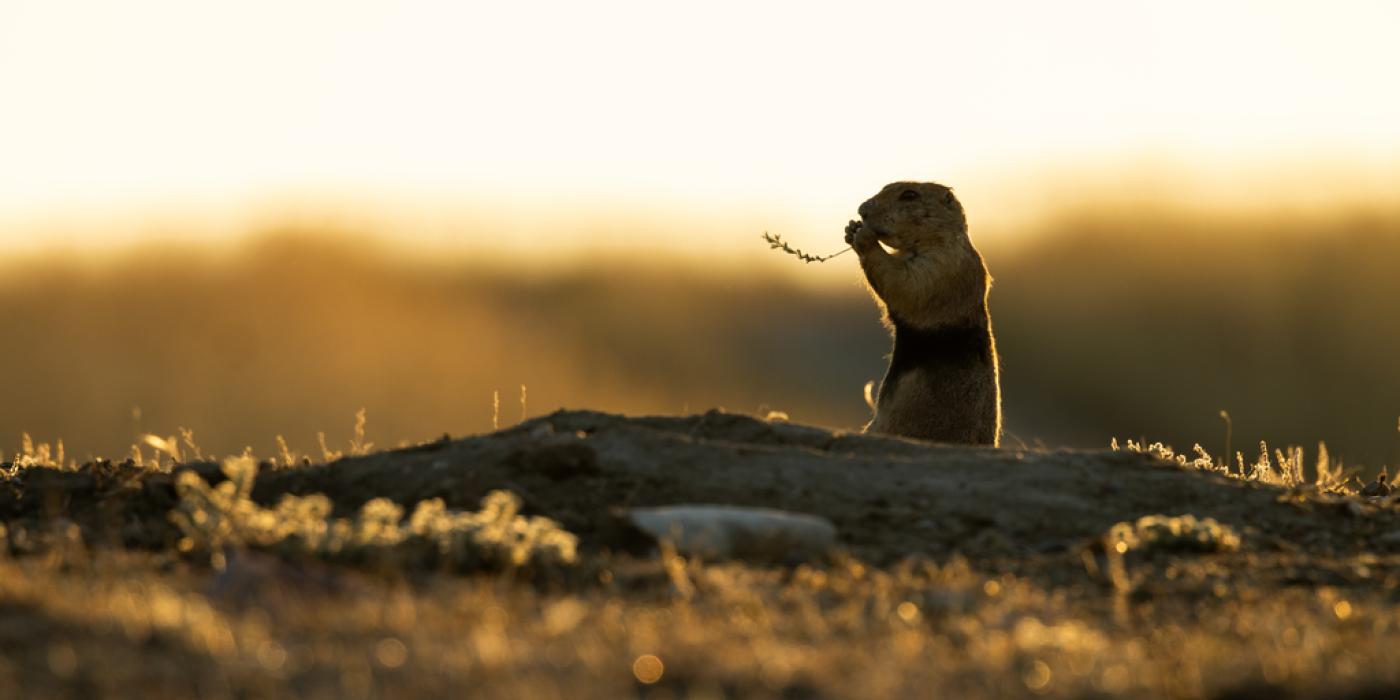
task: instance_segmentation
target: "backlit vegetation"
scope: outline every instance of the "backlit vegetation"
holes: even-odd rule
[[[1159,442],[1144,444],[1129,439],[1121,447],[1116,438],[1111,441],[1111,449],[1148,454],[1186,467],[1288,488],[1312,486],[1322,492],[1353,494],[1357,492],[1355,485],[1355,470],[1348,470],[1340,463],[1333,463],[1325,443],[1319,443],[1317,459],[1314,466],[1315,478],[1310,482],[1305,476],[1305,450],[1298,446],[1274,450],[1272,460],[1267,442],[1260,441],[1258,457],[1247,464],[1242,453],[1236,453],[1233,467],[1223,459],[1212,457],[1199,443],[1194,444],[1191,455],[1178,453],[1175,449]]]
[[[353,519],[332,519],[332,501],[322,494],[303,496],[284,494],[274,508],[263,508],[250,499],[258,468],[256,461],[246,456],[226,459],[221,468],[227,479],[212,487],[193,471],[181,470],[175,483],[180,502],[170,516],[183,534],[177,546],[184,552],[220,553],[228,547],[244,547],[277,552],[289,556],[309,556],[333,562],[370,563],[394,569],[434,569],[461,571],[556,567],[574,564],[578,539],[547,518],[519,516],[520,498],[507,491],[494,491],[485,497],[478,512],[448,511],[439,498],[418,503],[406,521],[403,507],[382,497],[366,502]]]
[[[1119,523],[1112,527],[1106,535],[1106,546],[1119,554],[1147,550],[1180,550],[1210,552],[1238,550],[1240,546],[1240,536],[1232,528],[1223,525],[1211,518],[1198,519],[1190,514],[1178,516],[1149,515],[1130,523]]]

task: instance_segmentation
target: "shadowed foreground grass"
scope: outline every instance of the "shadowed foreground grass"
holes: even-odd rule
[[[464,694],[485,697],[838,697],[854,698],[1063,696],[1204,697],[1254,687],[1260,692],[1328,696],[1354,689],[1400,683],[1395,647],[1400,641],[1400,615],[1387,590],[1370,593],[1305,586],[1276,591],[1240,589],[1164,601],[1069,597],[1016,577],[976,570],[963,561],[914,561],[888,569],[869,569],[854,560],[782,571],[731,564],[612,562],[607,581],[579,591],[544,592],[493,577],[365,577],[337,571],[332,593],[303,584],[277,585],[245,609],[221,599],[224,581],[243,569],[281,567],[259,559],[233,562],[220,574],[157,554],[83,555],[67,552],[52,558],[0,561],[4,654],[0,686],[7,697],[440,697]],[[1177,576],[1200,576],[1201,570],[1186,567]],[[669,581],[684,578],[685,596]]]

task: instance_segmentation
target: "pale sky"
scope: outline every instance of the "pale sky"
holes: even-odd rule
[[[1210,184],[1221,197],[1309,189],[1311,162],[1352,178],[1357,191],[1385,193],[1400,176],[1399,2],[865,2],[842,9],[811,2],[529,2],[290,0],[0,0],[0,244],[98,243],[140,216],[246,223],[279,211],[393,211],[423,225],[399,227],[409,235],[446,236],[447,222],[506,217],[529,222],[503,234],[527,237],[585,209],[596,229],[626,210],[651,224],[675,215],[734,231],[780,224],[796,231],[839,229],[861,200],[892,179],[934,179],[956,186],[973,213],[993,222],[1077,187],[1075,167],[1091,164],[1101,184],[1136,163]]]

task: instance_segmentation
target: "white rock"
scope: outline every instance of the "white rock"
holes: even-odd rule
[[[770,509],[720,505],[687,505],[630,509],[627,514],[632,524],[655,539],[669,541],[679,554],[714,559],[738,558],[777,561],[800,561],[823,555],[836,544],[836,527],[825,518]]]

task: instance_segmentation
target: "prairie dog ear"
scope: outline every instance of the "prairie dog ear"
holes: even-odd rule
[[[951,206],[955,204],[957,200],[954,194],[950,188],[945,194],[943,198],[943,202],[947,205]]]

